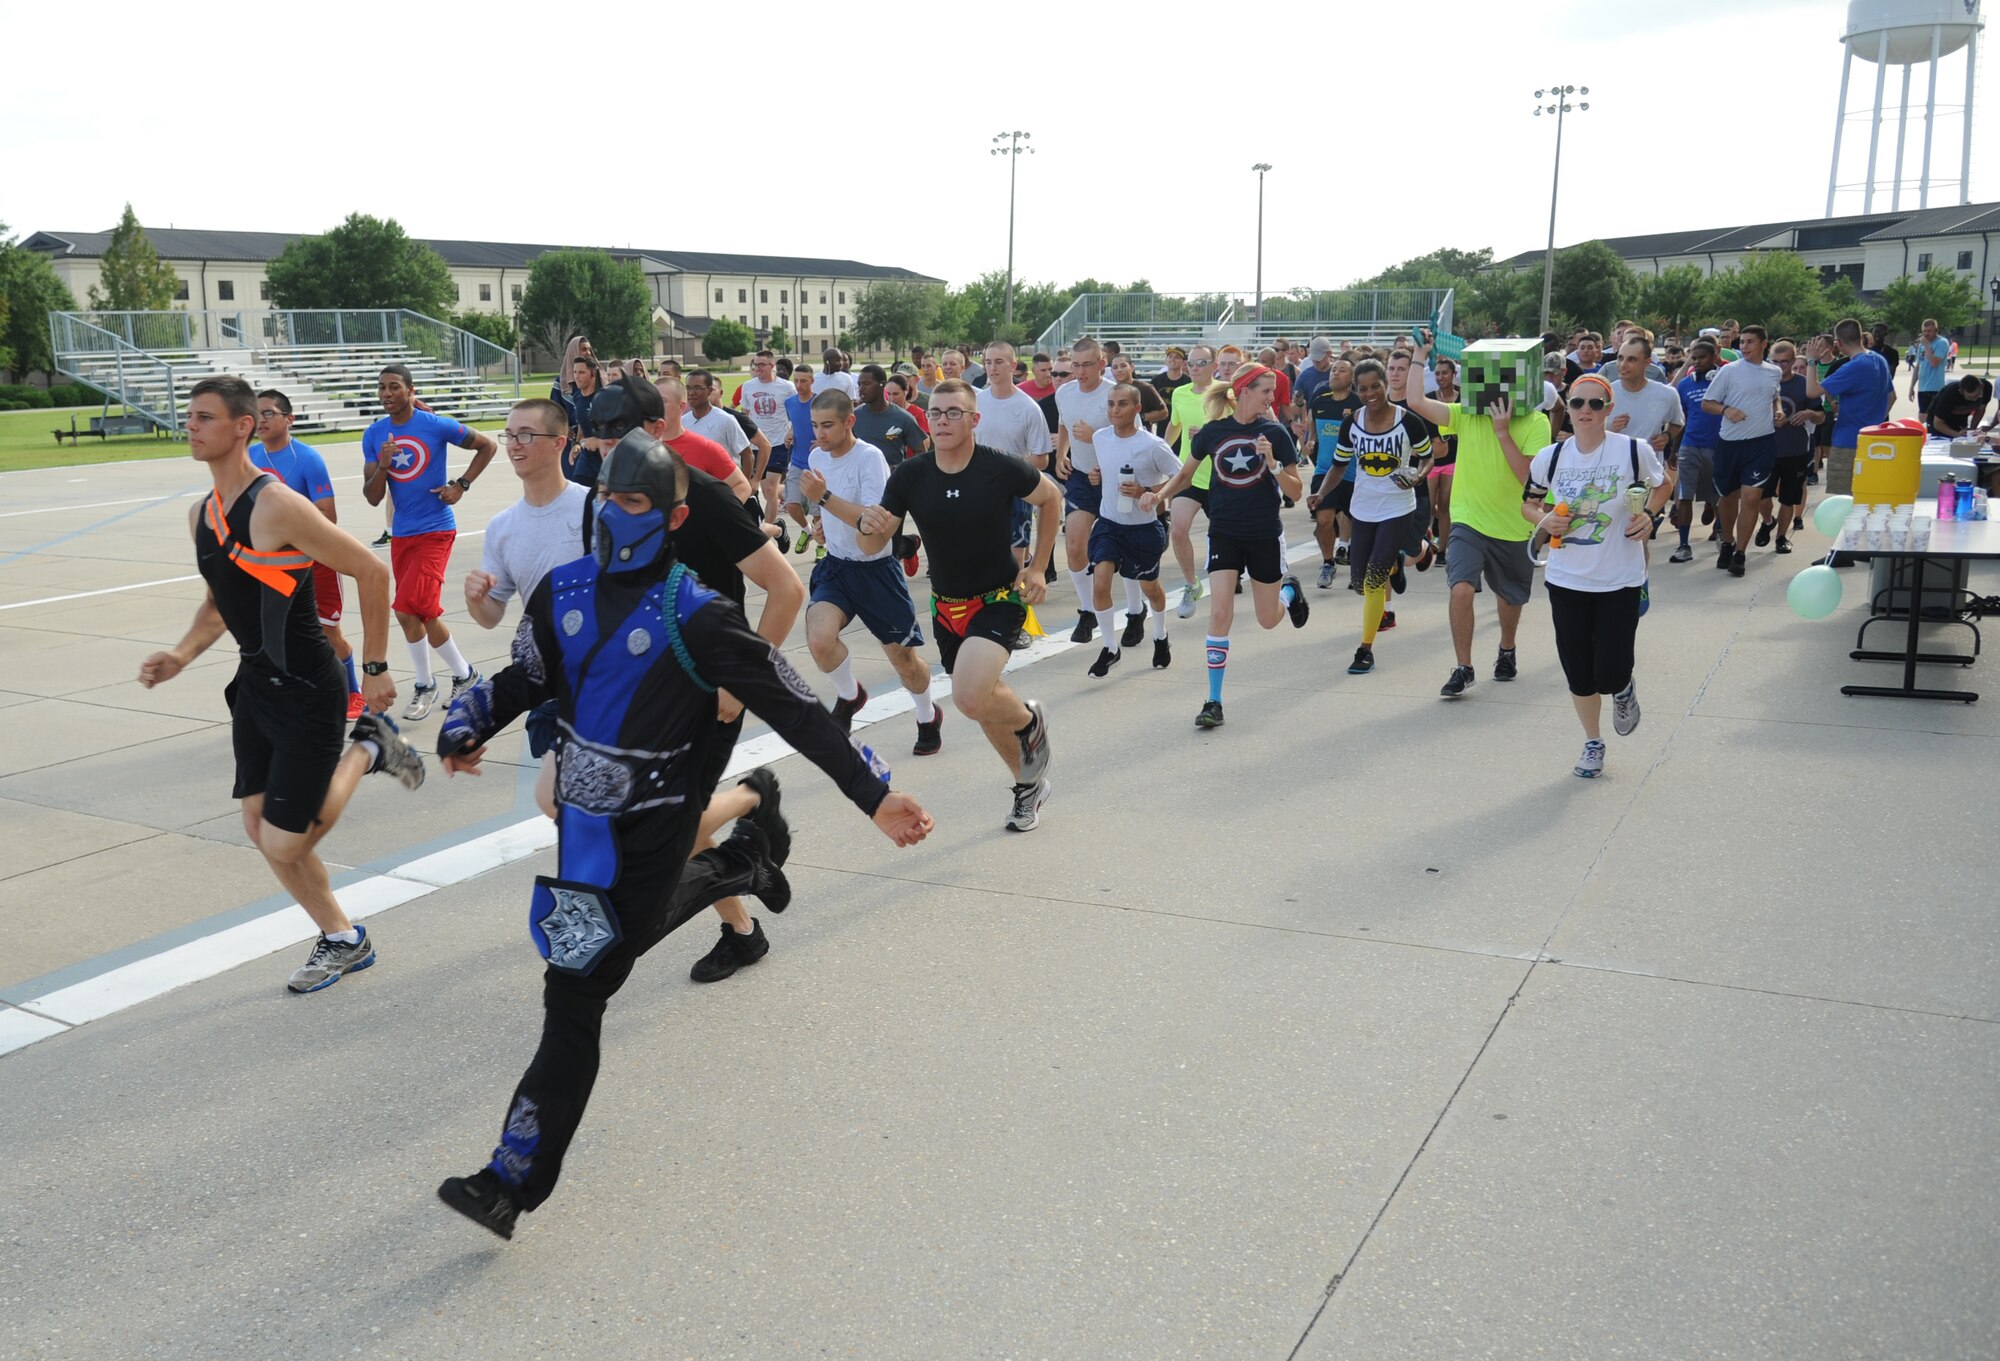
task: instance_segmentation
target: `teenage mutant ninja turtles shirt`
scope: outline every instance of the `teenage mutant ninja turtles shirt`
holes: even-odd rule
[[[1646,441],[1606,432],[1597,450],[1580,452],[1574,438],[1546,447],[1531,460],[1527,497],[1538,496],[1552,510],[1560,504],[1568,505],[1571,521],[1560,549],[1550,551],[1545,578],[1552,584],[1580,591],[1605,592],[1643,585],[1647,575],[1644,541],[1625,537],[1631,511],[1625,492],[1632,485],[1635,456],[1639,482],[1648,488],[1660,486],[1666,476],[1658,456]]]

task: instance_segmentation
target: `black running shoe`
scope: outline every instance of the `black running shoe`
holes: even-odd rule
[[[1353,660],[1347,670],[1349,674],[1365,674],[1373,670],[1375,662],[1371,646],[1363,645],[1357,649]]]
[[[386,529],[372,542],[372,547],[385,547],[390,545],[392,536],[390,531]]]
[[[1740,578],[1746,575],[1747,557],[1743,552],[1736,552],[1729,561],[1728,569],[1732,577]]]
[[[1493,679],[1497,682],[1511,682],[1517,678],[1517,650],[1502,648],[1498,652],[1493,669]]]
[[[1213,729],[1222,726],[1224,722],[1223,708],[1220,702],[1212,700],[1205,702],[1195,720],[1196,727],[1202,729]]]
[[[1397,618],[1394,610],[1385,610],[1378,626],[1378,632],[1391,630],[1397,627]]]
[[[1102,648],[1098,657],[1088,668],[1087,674],[1094,678],[1104,678],[1121,659],[1122,653],[1107,648]]]
[[[1799,532],[1803,530],[1803,517],[1802,516],[1795,516],[1793,520],[1792,528],[1794,532]]]
[[[1337,566],[1349,565],[1350,560],[1349,548],[1344,543],[1336,547],[1334,561]]]
[[[1171,655],[1170,642],[1166,637],[1155,639],[1152,664],[1154,669],[1165,669],[1171,664]]]
[[[917,725],[917,737],[911,753],[916,756],[925,756],[937,754],[941,749],[941,727],[943,711],[941,707],[934,710],[935,715],[932,721],[926,723],[920,720]]]
[[[1390,575],[1390,584],[1395,595],[1405,593],[1408,584],[1403,555],[1399,553],[1396,559],[1395,564]]]
[[[1755,547],[1765,547],[1770,544],[1775,527],[1775,520],[1767,520],[1761,522],[1754,539]]]
[[[758,897],[772,913],[782,913],[791,903],[792,889],[781,867],[772,859],[770,842],[760,824],[746,816],[738,819],[725,846],[736,845],[745,850],[752,862],[752,882],[744,891],[751,896]]]
[[[753,918],[751,934],[742,935],[725,923],[720,926],[721,936],[714,948],[691,967],[690,978],[697,983],[721,981],[764,957],[770,948],[760,922]]]
[[[831,710],[831,715],[844,733],[851,732],[852,723],[855,716],[867,703],[869,697],[865,687],[858,686],[856,696],[850,700],[837,698]]]
[[[1288,575],[1281,581],[1281,587],[1289,584],[1294,595],[1287,609],[1291,624],[1295,629],[1304,627],[1310,615],[1310,605],[1304,594],[1302,585],[1296,576]]]
[[[744,817],[755,824],[764,835],[768,854],[774,864],[782,866],[787,862],[792,843],[788,823],[781,813],[781,795],[778,777],[769,769],[760,767],[747,773],[737,784],[753,789],[759,798],[759,805]]]
[[[1723,542],[1720,546],[1715,566],[1720,570],[1729,570],[1734,553],[1733,546],[1727,542]]]
[[[1096,624],[1095,615],[1088,611],[1080,613],[1070,638],[1073,643],[1080,644],[1089,642],[1094,635]]]
[[[1121,647],[1134,647],[1144,640],[1146,616],[1144,611],[1137,613],[1128,613],[1121,637]]]
[[[1460,699],[1476,682],[1475,669],[1467,664],[1455,668],[1440,692],[1440,697],[1449,700]]]
[[[521,1211],[510,1191],[491,1168],[483,1168],[470,1177],[448,1177],[438,1188],[439,1198],[450,1207],[503,1239],[512,1240],[516,1221]]]

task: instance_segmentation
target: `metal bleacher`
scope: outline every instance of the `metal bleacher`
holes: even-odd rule
[[[191,388],[205,377],[226,373],[287,394],[299,431],[360,430],[383,413],[375,396],[380,369],[395,362],[410,368],[419,399],[436,411],[468,421],[502,417],[520,393],[518,356],[445,322],[406,310],[373,311],[163,312],[51,313],[51,330],[57,369],[167,430],[178,432]]]
[[[1082,294],[1037,339],[1035,349],[1052,354],[1086,334],[1101,341],[1116,340],[1138,368],[1163,364],[1168,345],[1238,345],[1251,354],[1281,338],[1302,342],[1323,334],[1340,346],[1389,343],[1420,325],[1447,332],[1452,329],[1453,290],[1401,289],[1295,290],[1289,293],[1264,295],[1261,310],[1247,295],[1222,292]]]

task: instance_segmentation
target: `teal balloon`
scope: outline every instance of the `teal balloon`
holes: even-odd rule
[[[1845,495],[1827,497],[1816,507],[1813,519],[1814,527],[1827,537],[1837,537],[1853,505],[1853,497]]]
[[[1831,566],[1819,564],[1798,572],[1788,587],[1788,603],[1798,616],[1809,621],[1821,619],[1832,613],[1839,605],[1842,593],[1842,583],[1839,575]]]

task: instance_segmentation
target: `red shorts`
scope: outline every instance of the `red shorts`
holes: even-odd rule
[[[441,593],[456,531],[435,531],[413,535],[396,535],[391,539],[390,552],[394,583],[393,612],[428,621],[441,617]]]
[[[316,562],[313,567],[313,578],[319,622],[323,625],[338,625],[342,618],[343,597],[339,573]]]

